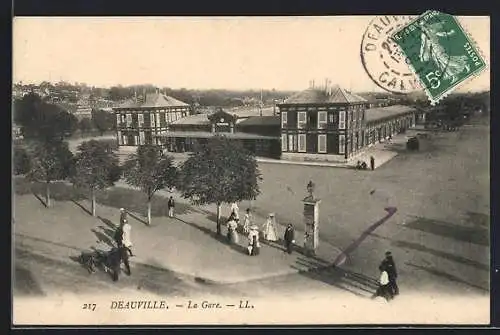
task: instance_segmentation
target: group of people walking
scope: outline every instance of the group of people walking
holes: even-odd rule
[[[260,230],[254,222],[249,208],[246,209],[242,225],[240,227],[239,210],[237,203],[232,203],[230,209],[231,213],[227,222],[227,237],[230,244],[239,244],[239,237],[238,228],[240,228],[243,234],[247,235],[248,241],[248,254],[252,256],[258,255],[260,251],[260,235],[265,241],[278,242],[278,237],[277,226],[274,213],[270,213]],[[291,254],[292,252],[292,247],[295,242],[294,237],[294,230],[292,225],[288,223],[284,236],[285,251]]]

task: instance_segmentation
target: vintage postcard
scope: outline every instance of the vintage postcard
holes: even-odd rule
[[[243,325],[490,324],[490,174],[489,170],[490,102],[490,17],[456,16],[434,11],[412,15],[281,17],[15,17],[13,23],[13,114],[12,315],[14,325]]]

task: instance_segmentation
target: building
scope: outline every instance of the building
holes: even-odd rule
[[[225,111],[219,108],[216,112],[208,114],[198,114],[189,116],[175,121],[170,124],[167,131],[157,135],[161,146],[168,152],[188,152],[193,151],[196,145],[206,143],[207,140],[215,136],[224,136],[239,142],[248,150],[259,156],[276,158],[280,158],[280,125],[279,116],[265,115],[266,114],[272,113],[272,109],[265,111],[257,111],[258,115],[248,109],[244,109]]]
[[[186,117],[190,114],[190,105],[166,95],[157,92],[155,93],[146,95],[144,101],[133,100],[113,108],[116,116],[117,128],[117,138],[119,146],[136,146],[146,144],[160,144],[158,135],[166,132],[170,124],[176,121]]]
[[[282,158],[296,160],[347,161],[375,142],[382,141],[398,132],[403,131],[413,125],[415,109],[407,106],[397,105],[379,108],[369,108],[369,102],[363,98],[338,86],[326,86],[321,88],[311,87],[292,96],[283,103],[278,105],[281,119],[281,144]]]

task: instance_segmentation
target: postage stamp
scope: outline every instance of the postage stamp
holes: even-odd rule
[[[373,82],[386,91],[405,94],[415,90],[421,90],[418,79],[408,66],[409,61],[401,51],[398,45],[392,40],[391,35],[395,32],[403,28],[418,16],[388,15],[375,17],[368,26],[363,36],[361,44],[361,59],[364,69]]]
[[[477,47],[454,16],[433,10],[426,12],[393,34],[392,39],[398,45],[409,61],[410,68],[418,78],[433,106],[462,83],[472,77],[477,75],[486,68],[486,64]]]

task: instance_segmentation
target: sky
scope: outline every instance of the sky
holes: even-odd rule
[[[118,85],[151,84],[161,87],[196,89],[257,89],[300,90],[308,87],[310,81],[323,82],[327,77],[333,83],[354,91],[382,91],[371,80],[362,65],[360,57],[360,48],[363,34],[374,16],[337,16],[333,17],[97,17],[16,17],[13,24],[13,81],[26,83],[55,82],[62,80],[72,83],[78,82],[101,87],[108,87]],[[474,39],[489,65],[490,44],[490,17],[459,17],[460,22]],[[481,75],[460,86],[460,91],[472,91],[489,89],[490,76],[488,67]]]

